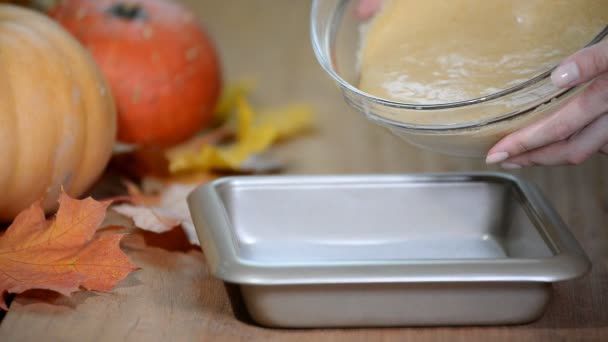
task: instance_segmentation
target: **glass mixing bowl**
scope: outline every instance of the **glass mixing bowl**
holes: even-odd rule
[[[359,75],[358,70],[358,60],[363,22],[356,15],[355,7],[359,0],[314,0],[311,15],[311,35],[314,52],[320,64],[338,85],[347,103],[363,114],[372,121],[385,127],[398,136],[419,147],[446,154],[465,157],[484,157],[489,149],[503,137],[555,111],[572,96],[583,89],[586,85],[562,89],[555,88],[550,79],[552,68],[529,80],[514,87],[482,97],[460,102],[425,105],[401,103],[380,98],[366,93],[357,88]],[[597,43],[608,35],[607,26],[587,45]],[[474,121],[465,120],[474,112],[478,120]],[[509,103],[508,110],[505,109],[504,103]]]

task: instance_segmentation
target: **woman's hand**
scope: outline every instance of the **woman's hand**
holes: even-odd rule
[[[504,168],[518,168],[535,165],[578,165],[599,151],[608,154],[608,39],[581,50],[563,61],[552,74],[552,82],[559,87],[569,87],[591,81],[587,87],[556,112],[545,118],[504,138],[491,148],[486,159],[487,164],[501,163]]]

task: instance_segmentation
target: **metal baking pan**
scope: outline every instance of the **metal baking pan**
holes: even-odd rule
[[[261,325],[275,327],[348,327],[446,325],[486,325],[515,324],[533,321],[542,315],[550,298],[551,284],[584,276],[590,267],[590,262],[558,215],[535,187],[513,176],[499,173],[450,173],[444,174],[386,175],[227,177],[197,188],[188,198],[189,206],[211,273],[226,282],[238,285],[250,316]]]

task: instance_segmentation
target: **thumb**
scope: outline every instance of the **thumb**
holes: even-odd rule
[[[568,87],[583,83],[588,81],[603,73],[608,71],[608,38],[598,43],[580,50],[562,62],[553,72],[551,76],[553,83],[558,87]]]

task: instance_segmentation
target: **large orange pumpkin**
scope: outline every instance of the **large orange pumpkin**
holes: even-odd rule
[[[5,4],[0,6],[0,157],[0,221],[11,220],[20,211],[39,199],[43,199],[43,205],[48,210],[55,209],[62,186],[69,195],[80,196],[100,176],[110,158],[116,133],[116,115],[113,99],[101,73],[89,53],[68,33],[59,25],[45,16],[31,10]]]
[[[214,108],[220,92],[220,66],[214,47],[203,29],[192,14],[177,2],[165,0],[62,0],[48,13],[77,37],[93,54],[109,82],[117,104],[119,117],[118,140],[125,143],[148,145],[168,146],[184,141],[211,122]]]

